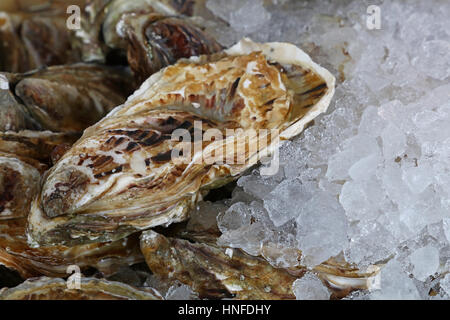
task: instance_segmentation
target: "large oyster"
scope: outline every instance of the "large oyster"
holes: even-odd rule
[[[191,206],[209,190],[236,178],[245,170],[279,146],[279,139],[288,139],[300,133],[311,120],[326,109],[334,93],[334,76],[316,64],[302,51],[293,45],[282,43],[258,44],[245,39],[232,48],[220,54],[184,60],[164,69],[147,80],[137,92],[100,122],[86,130],[83,136],[60,160],[50,171],[41,192],[33,203],[29,221],[30,235],[39,243],[45,245],[58,243],[69,245],[88,242],[98,242],[119,239],[133,232],[186,219]],[[177,134],[181,130],[191,142],[180,142],[171,135]],[[202,139],[201,134],[208,129],[221,135]],[[217,160],[211,154],[220,154],[219,150],[227,150],[224,156]],[[179,154],[188,147],[195,152]],[[230,134],[229,129],[241,129]]]
[[[90,278],[81,278],[80,283],[80,288],[68,288],[68,283],[62,279],[42,277],[28,280],[14,288],[5,288],[0,291],[0,300],[161,300],[162,298],[157,291],[150,289],[143,291],[122,283],[100,279]]]

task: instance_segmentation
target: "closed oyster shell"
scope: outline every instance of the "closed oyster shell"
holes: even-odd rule
[[[161,300],[162,298],[157,291],[150,289],[143,291],[122,283],[100,279],[90,278],[81,278],[80,285],[80,289],[69,289],[67,282],[62,279],[42,277],[28,280],[14,288],[5,288],[0,291],[0,300]]]
[[[81,61],[81,54],[79,50],[72,46],[72,34],[66,25],[66,10],[67,6],[62,5],[57,11],[50,8],[35,14],[24,12],[9,13],[5,12],[0,12],[0,71],[19,73],[26,72],[30,70],[47,66],[73,63]]]
[[[14,75],[8,74],[0,74],[0,132],[9,131],[17,131],[29,129],[32,130],[37,130],[42,129],[40,125],[31,115],[26,107],[22,104],[18,102],[16,97],[10,90],[10,79],[8,79]]]
[[[207,210],[194,210],[188,223],[176,224],[166,229],[158,228],[165,236],[150,231],[144,232],[141,238],[141,249],[154,276],[166,282],[178,281],[191,286],[206,297],[216,297],[236,294],[236,288],[229,284],[238,283],[241,288],[256,287],[256,291],[250,293],[239,291],[236,297],[242,299],[280,299],[279,292],[268,292],[264,281],[255,277],[260,273],[251,274],[251,279],[239,276],[237,268],[242,262],[243,266],[238,268],[244,272],[252,272],[248,266],[258,266],[263,270],[271,269],[264,264],[270,265],[273,270],[273,277],[284,280],[286,288],[291,288],[289,277],[294,280],[303,276],[308,269],[300,264],[296,267],[286,268],[273,264],[273,257],[283,250],[286,255],[286,249],[290,250],[292,255],[301,261],[301,251],[294,248],[287,248],[280,245],[275,245],[268,240],[261,244],[262,257],[249,255],[237,248],[232,248],[221,245],[218,241],[221,234],[217,224],[217,216],[219,212],[212,207]],[[380,266],[371,266],[365,271],[360,270],[348,264],[342,256],[337,256],[317,266],[312,270],[332,292],[332,298],[343,298],[353,291],[371,289],[377,280],[377,276],[380,270]],[[291,291],[285,291],[286,295],[292,295]],[[266,261],[268,256],[273,256],[270,260]],[[220,276],[226,274],[227,278]],[[224,292],[223,286],[227,288]],[[233,256],[238,262],[234,261]]]
[[[169,16],[181,15],[184,16],[197,16],[209,19],[215,19],[214,15],[205,6],[205,0],[102,0],[92,0],[88,2],[82,18],[82,29],[76,33],[81,48],[83,53],[83,61],[91,61],[104,62],[112,51],[118,51],[126,50],[127,44],[119,27],[122,22],[121,19],[124,14],[145,14],[154,13]]]
[[[334,78],[329,72],[317,65],[302,51],[293,45],[280,43],[258,44],[245,39],[224,53],[181,61],[153,75],[141,87],[125,104],[115,109],[103,120],[86,130],[83,136],[60,160],[50,171],[40,194],[33,203],[29,223],[30,234],[39,244],[46,245],[58,243],[68,245],[115,240],[137,231],[184,220],[188,217],[189,210],[209,189],[218,187],[235,178],[279,146],[279,139],[288,139],[300,133],[306,125],[319,114],[325,111],[334,93]],[[180,148],[180,142],[171,138],[176,129],[183,129],[192,137],[211,128],[223,133],[222,140],[189,142],[195,154],[186,162],[177,162],[185,156],[172,157],[173,150]],[[209,163],[198,160],[227,146],[233,146],[226,159],[238,158],[236,144],[245,145],[244,162],[235,164]],[[227,129],[242,129],[238,134],[226,136]],[[251,136],[253,131],[262,129],[260,136]],[[266,145],[260,142],[264,139],[269,140]],[[202,125],[196,128],[196,122]]]
[[[25,131],[15,132],[0,132],[0,220],[24,217],[28,216],[32,200],[39,192],[41,175],[47,170],[51,163],[51,155],[55,147],[61,144],[71,144],[77,139],[78,135],[67,133],[58,133],[34,131]]]
[[[32,199],[37,195],[39,188],[40,173],[38,169],[27,163],[18,159],[14,156],[0,152],[0,220],[4,219],[8,219],[28,216]]]
[[[72,33],[67,27],[66,23],[67,19],[66,15],[51,17],[34,15],[29,18],[24,20],[21,25],[20,32],[21,38],[32,62],[33,68],[40,68],[45,66],[49,66],[71,64],[81,61],[81,52],[72,46]]]
[[[159,14],[152,13],[148,14],[134,14],[122,16],[121,25],[121,30],[128,44],[127,49],[127,56],[129,64],[137,78],[141,83],[150,76],[161,69],[174,63],[181,58],[188,58],[194,56],[213,54],[222,50],[222,46],[200,28],[186,18],[178,17],[167,17]]]
[[[56,66],[43,69],[24,74],[14,76],[14,81],[9,82],[10,88],[14,88],[14,93],[23,103],[33,118],[45,129],[60,132],[80,132],[90,125],[99,120],[118,104],[123,103],[134,87],[134,83],[128,69],[88,64],[76,64],[68,66]]]
[[[177,280],[192,287],[202,298],[216,299],[223,298],[250,299],[258,300],[263,299],[295,299],[292,289],[292,284],[296,278],[285,270],[274,268],[262,258],[250,256],[238,249],[224,248],[211,243],[192,243],[186,240],[173,238],[167,238],[151,230],[143,232],[141,239],[141,249],[149,267],[154,274],[164,281],[172,281]]]
[[[104,276],[110,276],[123,267],[144,261],[139,249],[139,241],[137,235],[115,242],[84,245],[72,247],[59,246],[40,248],[34,248],[29,246],[27,242],[26,229],[26,218],[18,219],[0,220],[0,264],[18,272],[23,279],[44,275],[54,277],[63,277],[68,276],[67,272],[67,268],[72,265],[76,265],[82,270],[91,267],[96,269],[101,272]]]
[[[37,161],[44,167],[39,171],[44,171],[50,163],[52,151],[58,146],[62,144],[73,144],[79,137],[79,133],[57,133],[49,131],[38,131],[25,130],[17,132],[0,132],[0,152],[7,153],[23,161],[28,162],[38,168]]]
[[[0,12],[0,71],[13,72],[24,72],[29,70],[35,66],[29,61],[26,49],[18,33],[20,22],[20,18],[9,14],[5,12]]]

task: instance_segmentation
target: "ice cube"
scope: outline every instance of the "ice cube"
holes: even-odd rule
[[[322,191],[317,191],[312,198],[301,208],[301,212],[297,219],[297,239],[301,250],[303,254],[302,262],[308,266],[313,267],[338,254],[348,245],[347,234],[348,222],[343,209],[335,198]]]
[[[316,275],[310,273],[306,273],[303,277],[294,281],[293,286],[293,290],[297,300],[329,300],[330,296],[330,293],[327,288]]]
[[[395,260],[391,260],[382,268],[380,276],[380,289],[374,291],[371,295],[371,299],[376,300],[411,300],[420,299],[419,293],[414,283],[402,269],[401,264]]]
[[[302,183],[297,180],[286,180],[281,183],[271,192],[264,197],[264,206],[273,222],[276,227],[278,227],[295,218],[299,215],[300,209],[312,196],[314,191],[314,187],[312,183]]]
[[[434,274],[437,270],[439,266],[439,250],[432,246],[433,245],[429,245],[422,248],[415,250],[410,256],[410,261],[413,266],[413,274],[415,278],[421,281],[425,281],[429,276]]]

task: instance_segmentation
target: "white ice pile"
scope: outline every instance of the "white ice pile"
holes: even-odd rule
[[[378,299],[395,298],[450,299],[450,291],[450,18],[450,2],[445,0],[423,1],[262,1],[227,1],[227,7],[220,7],[217,0],[208,0],[208,7],[233,26],[230,30],[220,29],[216,34],[224,44],[230,44],[247,35],[258,41],[289,41],[298,45],[335,74],[338,80],[335,96],[327,114],[320,117],[299,137],[285,144],[280,150],[281,166],[279,173],[272,177],[260,176],[258,169],[240,179],[232,199],[223,203],[230,208],[219,213],[218,224],[223,233],[219,243],[241,248],[253,255],[262,255],[275,266],[286,267],[301,264],[311,267],[341,253],[348,262],[362,268],[375,264],[382,266],[380,288],[354,294],[350,298]],[[303,298],[325,298],[326,292],[314,278],[305,278],[294,285],[296,295]],[[381,30],[369,30],[366,25],[367,7],[373,3],[381,8]],[[301,291],[310,288],[311,296]],[[303,254],[299,263],[298,248]]]

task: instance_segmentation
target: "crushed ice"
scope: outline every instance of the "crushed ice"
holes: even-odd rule
[[[298,248],[303,253],[301,263],[311,268],[331,257],[342,254],[348,262],[362,268],[372,264],[382,265],[380,288],[371,291],[354,293],[348,298],[361,299],[443,299],[450,298],[450,33],[450,1],[306,1],[272,0],[226,1],[208,0],[207,7],[232,26],[214,31],[222,44],[229,45],[248,35],[256,41],[285,41],[294,43],[310,54],[312,58],[334,73],[338,79],[336,94],[327,114],[321,116],[299,137],[284,145],[280,151],[281,165],[279,173],[272,177],[260,176],[258,169],[241,178],[231,200],[227,200],[219,211],[218,223],[222,234],[219,243],[241,249],[253,255],[262,255],[276,267],[298,266],[298,257],[293,254]],[[294,283],[294,291],[298,298],[327,299],[330,293],[319,280],[310,274]],[[371,4],[380,5],[382,22],[380,30],[369,30],[366,25],[367,7]],[[273,254],[261,251],[262,246],[278,248]]]

